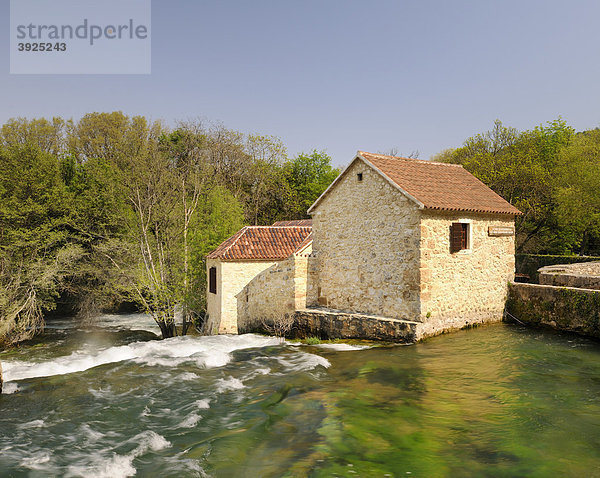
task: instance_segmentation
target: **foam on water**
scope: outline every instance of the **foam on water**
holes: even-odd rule
[[[202,409],[206,409],[210,408],[210,400],[208,399],[201,399],[194,402],[197,408]]]
[[[216,390],[220,393],[233,390],[239,390],[245,388],[245,386],[242,381],[236,378],[232,377],[228,377],[224,379],[218,379],[215,384]]]
[[[343,343],[333,343],[329,344],[321,344],[315,345],[318,347],[338,351],[350,351],[363,350],[371,347],[364,345],[354,345]]]
[[[78,351],[66,356],[60,357],[40,363],[8,360],[3,362],[5,382],[9,382],[32,378],[66,374],[84,371],[101,365],[129,360],[151,366],[159,365],[165,367],[175,367],[185,362],[194,361],[200,367],[206,368],[221,367],[230,362],[232,352],[243,349],[275,345],[279,344],[279,339],[250,334],[237,336],[177,337],[160,341],[138,342],[122,346],[115,346],[95,353],[84,350]]]
[[[284,366],[287,371],[304,371],[311,370],[319,366],[329,368],[331,364],[327,359],[318,355],[303,352],[299,352],[298,354],[292,357],[277,357],[277,361]]]
[[[152,317],[147,314],[139,313],[133,314],[104,314],[96,317],[92,320],[84,322],[78,321],[71,319],[54,319],[47,321],[45,327],[49,329],[66,330],[70,329],[85,328],[91,326],[106,328],[110,328],[122,330],[145,330],[160,335],[160,329]]]
[[[133,464],[134,460],[150,451],[158,451],[170,447],[171,443],[162,436],[153,431],[149,430],[139,434],[126,442],[129,443],[136,443],[137,447],[128,454],[122,455],[114,453],[109,458],[99,453],[91,456],[92,462],[88,465],[75,465],[69,466],[66,476],[71,477],[87,477],[92,476],[100,478],[122,478],[136,475],[136,470]]]
[[[8,395],[8,394],[12,394],[18,392],[20,389],[16,383],[10,383],[6,382],[8,383],[4,383],[2,391],[2,393]]]
[[[19,428],[24,429],[40,428],[44,427],[45,423],[44,420],[39,419],[37,420],[33,420],[33,421],[18,425]]]
[[[194,412],[187,416],[177,427],[178,428],[192,428],[197,425],[197,423],[201,420],[202,416]]]
[[[28,468],[32,470],[42,470],[46,468],[45,464],[47,464],[50,460],[50,456],[49,452],[45,451],[39,451],[28,457],[22,459],[20,465],[23,467]]]

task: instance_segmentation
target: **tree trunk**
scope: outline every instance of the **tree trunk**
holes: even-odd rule
[[[0,394],[2,393],[3,383],[2,365],[0,361]]]
[[[168,321],[158,321],[157,319],[157,323],[161,331],[163,339],[170,338],[177,336],[175,323],[172,321],[166,322]]]
[[[588,234],[587,229],[585,232],[584,230],[582,242],[579,252],[580,257],[581,256],[584,256],[586,253],[586,251],[588,243]]]
[[[182,324],[182,330],[181,335],[183,336],[187,335],[187,332],[189,328],[192,324],[193,323],[190,316],[191,315],[185,306],[183,312],[182,317],[183,315]]]

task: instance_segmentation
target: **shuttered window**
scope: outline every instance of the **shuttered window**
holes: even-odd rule
[[[209,270],[209,292],[215,294],[217,293],[216,269],[216,268],[217,267],[211,267]]]
[[[461,250],[468,249],[469,245],[468,243],[469,239],[469,223],[452,223],[451,227],[450,238],[451,252],[453,253],[457,252]]]

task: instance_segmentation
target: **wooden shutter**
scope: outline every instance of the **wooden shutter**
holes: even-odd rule
[[[216,294],[217,292],[216,270],[216,267],[211,267],[209,270],[209,292],[212,293]]]
[[[460,251],[462,248],[463,228],[461,223],[452,223],[450,233],[450,252],[453,253]]]

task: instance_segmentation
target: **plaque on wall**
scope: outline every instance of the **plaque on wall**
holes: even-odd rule
[[[506,236],[514,236],[515,232],[514,227],[510,226],[489,226],[488,231],[488,235],[491,236],[495,237]]]

